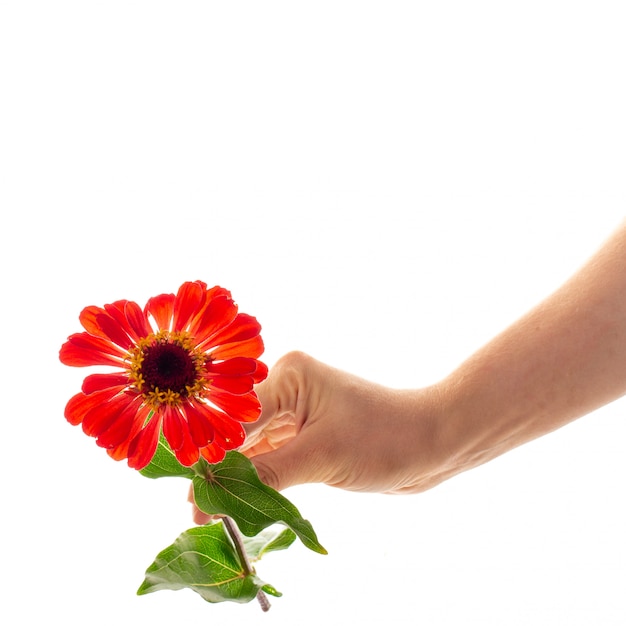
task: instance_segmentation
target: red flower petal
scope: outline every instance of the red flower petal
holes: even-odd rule
[[[118,417],[133,401],[133,397],[126,394],[119,394],[107,402],[103,402],[92,408],[84,417],[82,424],[83,431],[90,436],[98,437],[111,427]]]
[[[206,294],[206,299],[207,303],[210,299],[216,298],[221,296],[225,296],[232,300],[232,295],[230,291],[220,286],[216,286],[207,289]],[[206,289],[206,284],[202,283],[200,283],[204,285]],[[200,282],[199,280],[195,282]]]
[[[225,361],[217,362],[210,362],[206,364],[206,370],[211,373],[227,375],[250,375],[256,372],[257,367],[257,363],[255,359],[243,357],[236,357]]]
[[[184,466],[190,467],[196,463],[200,457],[198,446],[193,442],[186,422],[183,421],[182,429],[183,437],[182,445],[175,451],[175,455],[178,461]]]
[[[183,425],[183,420],[180,414],[176,408],[171,406],[166,406],[163,410],[163,433],[173,451],[175,451],[181,448],[184,440]]]
[[[256,336],[247,340],[233,343],[227,343],[218,347],[210,353],[211,358],[217,360],[223,360],[241,356],[256,358],[263,354],[264,346],[261,336]]]
[[[117,373],[101,374],[94,374],[87,376],[84,380],[81,388],[84,394],[88,395],[101,390],[111,388],[115,388],[120,391],[129,384],[129,378],[127,373],[121,372],[115,372]]]
[[[232,297],[231,292],[219,286],[215,286],[209,289],[206,289],[206,284],[199,281],[195,281],[196,283],[201,285],[205,290],[202,307],[200,307],[192,317],[188,329],[191,334],[195,336],[201,319],[207,307],[212,300],[224,298],[232,302]],[[226,325],[232,321],[232,318],[227,321],[224,321],[222,325]]]
[[[153,457],[157,447],[159,437],[161,422],[161,415],[155,413],[145,426],[141,430],[131,441],[128,450],[128,465],[134,469],[140,470],[147,466]]]
[[[191,437],[194,443],[198,448],[202,448],[212,442],[214,437],[214,429],[210,421],[207,417],[205,413],[195,408],[195,404],[189,403],[182,408],[187,420],[188,427]]]
[[[87,332],[92,335],[104,338],[107,337],[96,321],[96,317],[106,312],[103,308],[92,305],[83,309],[79,315],[79,320]]]
[[[200,412],[204,412],[205,416],[211,423],[215,432],[213,440],[225,449],[233,449],[240,446],[245,441],[245,432],[240,423],[221,411],[203,403],[197,403],[196,406]]]
[[[131,338],[135,343],[152,332],[146,316],[139,306],[134,302],[126,300],[120,300],[109,305],[105,305],[105,310],[120,326]]]
[[[87,395],[81,392],[73,396],[68,402],[65,408],[65,418],[73,425],[77,425],[81,423],[88,412],[93,408],[103,403],[107,402],[118,393],[118,389],[110,388]]]
[[[221,446],[225,450],[232,450],[240,447],[244,443],[246,434],[240,423],[233,420],[230,420],[228,427],[224,424],[221,432],[216,430],[216,434],[214,443]]]
[[[127,438],[118,445],[111,448],[107,449],[107,453],[115,460],[119,461],[128,457],[128,452],[130,443],[142,428],[150,412],[150,407],[147,405],[140,405],[136,413]]]
[[[133,402],[129,403],[126,407],[117,417],[114,422],[103,431],[96,440],[97,445],[104,448],[113,449],[117,447],[125,441],[127,441],[130,434],[137,419],[137,412],[140,400],[137,397]],[[143,424],[139,418],[139,425]]]
[[[245,357],[235,357],[219,362],[209,361],[206,365],[206,369],[209,374],[208,378],[214,373],[229,376],[239,376],[252,375],[254,384],[260,382],[266,378],[269,370],[265,364],[253,358]]]
[[[257,360],[256,363],[256,369],[253,377],[255,384],[260,382],[266,379],[268,374],[268,368],[266,364],[262,362]]]
[[[204,447],[200,451],[201,455],[211,464],[218,463],[224,459],[225,455],[225,450],[218,445],[214,443]]]
[[[82,310],[79,316],[79,320],[88,333],[98,337],[111,339],[113,342],[127,349],[129,347],[129,340],[124,330],[127,325],[126,319],[123,314],[123,305],[126,301],[118,301],[116,303],[105,305],[104,309],[96,306],[89,306]],[[122,305],[122,310],[118,309]]]
[[[222,328],[231,324],[237,314],[237,306],[230,297],[221,295],[212,299],[207,305],[200,316],[195,318],[190,327],[190,333],[194,336],[197,343],[201,344]]]
[[[74,346],[101,352],[122,358],[126,356],[126,351],[113,343],[109,338],[103,337],[92,336],[85,332],[81,332],[70,336],[68,339]]]
[[[124,308],[128,300],[119,300],[109,304],[105,304],[104,309],[107,315],[111,317],[127,334],[130,334],[130,329],[124,313]]]
[[[217,290],[221,289],[222,288],[216,286],[211,288],[212,289],[208,289],[207,283],[204,282],[200,280],[196,280],[194,281],[188,281],[194,283],[200,286],[205,293],[214,292],[212,291]]]
[[[259,322],[253,317],[244,313],[239,313],[230,325],[212,337],[211,336],[210,346],[217,346],[225,343],[229,343],[247,340],[259,334],[261,330]]]
[[[252,376],[224,376],[218,375],[209,377],[209,383],[211,387],[226,391],[232,394],[241,395],[247,393],[253,389],[254,382]]]
[[[252,422],[258,419],[261,412],[261,405],[256,393],[252,392],[244,395],[236,396],[226,392],[220,392],[216,390],[212,392],[210,397],[211,402],[233,418],[243,422]]]
[[[215,431],[214,443],[215,442],[225,449],[233,449],[238,447],[245,441],[245,432],[241,424],[230,417],[226,414],[204,403],[198,403],[194,406],[210,421]]]
[[[146,315],[139,305],[132,301],[125,303],[124,312],[127,320],[133,334],[132,335],[136,342],[152,333],[152,329],[150,326]]]
[[[174,305],[174,316],[173,331],[180,331],[187,327],[193,316],[201,309],[204,302],[205,295],[205,291],[201,285],[196,282],[186,282],[179,288]]]
[[[96,321],[102,330],[109,339],[126,350],[130,349],[134,344],[120,323],[108,314],[103,313],[96,316]]]
[[[145,315],[151,315],[155,321],[158,329],[161,330],[169,330],[172,319],[174,308],[174,303],[176,298],[174,294],[162,294],[149,299],[144,310]]]
[[[121,366],[125,353],[109,341],[105,339],[92,336],[86,333],[77,333],[69,337],[67,342],[62,346],[59,355],[61,362],[67,365],[74,366],[108,365]]]

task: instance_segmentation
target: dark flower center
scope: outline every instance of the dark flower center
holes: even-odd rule
[[[196,381],[196,366],[188,351],[184,348],[173,343],[164,342],[145,347],[143,351],[143,360],[141,364],[141,374],[148,391],[153,391],[157,388],[161,391],[171,391],[185,396]]]

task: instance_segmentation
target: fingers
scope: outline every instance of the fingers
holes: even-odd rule
[[[285,415],[271,421],[262,429],[246,437],[246,440],[239,450],[250,457],[269,452],[287,443],[297,435],[299,428],[292,415]]]
[[[254,464],[260,479],[263,483],[278,491],[280,491],[290,486],[307,482],[306,479],[299,479],[297,475],[293,470],[294,466],[292,458],[285,458],[285,447],[281,449],[251,458],[252,463]]]
[[[308,483],[323,482],[327,479],[325,468],[330,466],[323,460],[328,456],[324,447],[316,444],[314,433],[305,429],[296,437],[272,451],[254,456],[250,458],[262,482],[279,491],[291,486]]]
[[[257,420],[244,424],[248,439],[260,430],[276,416],[279,410],[280,404],[280,400],[276,388],[276,383],[271,370],[268,378],[264,381],[255,386],[255,391],[260,402],[261,406],[261,413]]]
[[[240,450],[250,457],[268,452],[281,446],[293,439],[299,433],[303,420],[302,415],[306,415],[306,409],[298,411],[298,402],[301,409],[307,403],[306,392],[304,386],[312,360],[310,356],[297,352],[292,352],[282,357],[271,369],[267,379],[255,387],[262,408],[259,420],[244,425],[246,432],[246,441]]]
[[[249,434],[253,434],[275,420],[287,415],[295,415],[299,396],[302,397],[307,377],[309,376],[313,359],[304,353],[296,352],[290,352],[279,359],[276,364],[272,367],[266,380],[256,386],[255,390],[260,401],[262,409],[259,419],[251,424],[247,428]]]
[[[320,471],[319,455],[315,454],[314,436],[304,427],[309,411],[308,405],[310,401],[308,391],[312,382],[318,380],[316,361],[304,353],[292,352],[282,357],[271,369],[267,378],[255,387],[262,409],[259,419],[255,422],[245,424],[246,440],[241,449],[251,460],[255,466],[262,482],[278,490],[297,484],[313,482],[323,482]],[[191,488],[188,498],[193,505],[192,517],[196,524],[205,524],[215,518],[200,511],[195,504]]]

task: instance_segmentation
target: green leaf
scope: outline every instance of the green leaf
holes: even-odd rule
[[[269,528],[252,538],[244,538],[244,543],[247,554],[251,561],[257,561],[261,559],[263,555],[269,552],[287,549],[296,540],[296,535],[290,528]]]
[[[199,509],[210,515],[221,514],[233,518],[244,535],[253,537],[272,524],[279,523],[286,525],[294,531],[306,547],[321,554],[327,554],[326,550],[321,546],[309,521],[302,518],[297,508],[283,495],[261,482],[253,465],[243,454],[231,450],[220,464],[207,464],[203,471],[204,478],[198,475],[193,478],[194,498]]]
[[[161,552],[146,571],[145,579],[136,594],[141,595],[165,589],[174,590],[189,588],[196,592],[205,600],[212,603],[227,601],[245,603],[255,598],[259,590],[263,589],[274,595],[280,595],[274,588],[258,578],[254,573],[246,574],[233,545],[226,533],[222,522],[191,528],[180,535],[173,544]]]
[[[282,597],[282,593],[275,589],[272,585],[267,584],[263,586],[262,590],[268,594],[277,597]]]
[[[161,433],[155,454],[149,465],[140,471],[141,474],[149,478],[174,477],[182,477],[191,479],[196,475],[192,468],[183,466],[179,462],[162,434]]]

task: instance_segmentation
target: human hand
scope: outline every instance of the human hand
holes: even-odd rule
[[[258,421],[250,425],[246,442],[241,450],[252,460],[262,481],[278,490],[302,483],[321,483],[353,491],[369,492],[414,493],[430,488],[445,478],[437,432],[441,414],[438,391],[434,388],[406,391],[394,390],[370,382],[324,364],[303,353],[293,352],[281,358],[271,370],[267,379],[256,388],[262,407],[262,413]],[[194,508],[194,521],[205,524],[208,517]]]
[[[258,422],[251,424],[244,451],[251,458],[262,480],[278,490],[297,484],[318,482],[355,491],[414,493],[429,489],[450,477],[484,463],[516,447],[552,431],[626,394],[626,221],[588,262],[554,293],[477,351],[441,382],[424,389],[399,391],[383,387],[330,367],[300,352],[289,353],[278,361],[257,389],[263,410]],[[202,524],[203,515],[196,511],[195,520]]]

